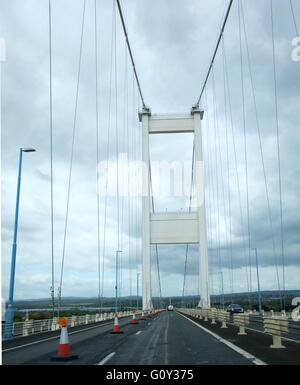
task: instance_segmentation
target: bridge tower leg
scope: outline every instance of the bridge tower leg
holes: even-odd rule
[[[202,308],[210,308],[209,278],[208,260],[207,237],[206,219],[205,202],[205,190],[203,185],[204,177],[204,172],[202,140],[201,120],[203,115],[203,112],[196,108],[192,109],[192,114],[194,117],[194,132],[196,175],[197,204],[198,210],[199,232],[199,265],[200,287],[201,297],[198,306]]]
[[[139,114],[140,121],[142,122],[142,158],[143,162],[142,179],[142,282],[143,310],[149,310],[153,308],[151,293],[151,255],[150,251],[151,244],[178,244],[199,243],[199,272],[201,296],[199,304],[200,308],[210,308],[209,278],[206,222],[204,185],[204,174],[202,140],[201,121],[203,117],[203,111],[196,107],[193,108],[190,115],[157,115],[151,116],[150,109],[145,107]],[[149,144],[149,134],[174,133],[184,133],[186,132],[194,133],[196,177],[196,212],[158,213],[150,214],[151,210],[150,167]]]
[[[150,232],[150,176],[149,171],[150,167],[149,146],[149,117],[152,115],[149,109],[144,108],[140,116],[142,123],[142,158],[143,162],[142,179],[142,302],[143,310],[151,310],[153,307],[151,293],[151,265]]]

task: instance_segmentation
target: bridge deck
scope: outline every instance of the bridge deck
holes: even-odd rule
[[[124,334],[118,335],[112,335],[112,322],[69,329],[69,335],[71,346],[71,354],[79,354],[79,359],[74,361],[57,363],[61,365],[94,365],[104,361],[108,365],[252,365],[260,361],[253,362],[253,355],[268,364],[295,363],[300,355],[300,344],[288,342],[288,349],[274,351],[268,347],[271,342],[270,337],[253,331],[255,337],[237,337],[236,328],[220,329],[219,325],[215,327],[203,322],[201,324],[215,333],[234,344],[235,350],[196,325],[196,323],[175,312],[164,312],[147,321],[141,321],[136,325],[132,325],[129,319],[123,319],[119,321],[120,327]],[[9,341],[3,343],[3,365],[44,365],[58,364],[50,361],[50,357],[57,354],[60,335],[56,332]],[[245,356],[245,351],[251,353],[249,357]]]

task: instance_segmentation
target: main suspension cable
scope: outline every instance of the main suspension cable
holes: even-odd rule
[[[230,12],[232,6],[233,0],[230,0],[225,17],[219,36],[216,47],[213,54],[205,80],[199,97],[197,102],[196,105],[197,106],[199,107],[200,102],[207,84],[209,78],[214,62],[216,56],[226,25]]]
[[[122,24],[123,29],[127,45],[131,61],[134,73],[138,88],[141,100],[144,108],[146,106],[144,100],[139,80],[137,73],[135,64],[130,44],[126,26],[122,10],[121,5],[119,0],[116,0],[120,17]]]
[[[294,9],[293,5],[292,0],[290,0],[290,6],[292,14],[294,24],[295,28],[295,29],[297,36],[299,36],[298,27],[296,20]]]

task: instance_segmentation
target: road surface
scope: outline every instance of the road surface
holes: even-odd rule
[[[130,318],[119,320],[120,328],[124,334],[111,334],[113,323],[108,322],[69,329],[69,336],[72,354],[78,354],[79,359],[66,362],[54,362],[49,359],[57,354],[59,342],[59,333],[49,333],[26,337],[4,342],[2,347],[3,351],[2,361],[4,365],[120,365],[253,365],[253,358],[247,358],[241,353],[236,351],[197,326],[194,322],[175,312],[163,312],[145,321],[139,320],[138,324],[133,325]]]

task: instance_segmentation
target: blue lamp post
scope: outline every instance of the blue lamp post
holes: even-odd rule
[[[7,311],[6,312],[6,318],[5,329],[3,337],[3,340],[13,339],[13,323],[14,319],[13,298],[14,291],[15,271],[16,261],[17,241],[18,219],[19,209],[20,191],[21,181],[22,159],[23,152],[34,152],[37,150],[30,148],[25,148],[27,149],[20,148],[19,164],[19,168],[17,188],[16,208],[15,213],[14,233],[12,249],[11,271],[10,278],[9,298]]]

